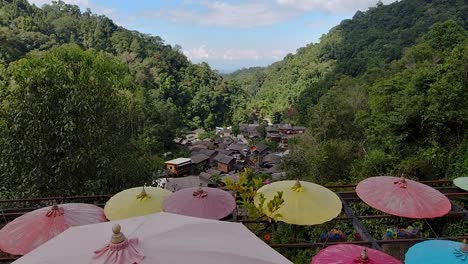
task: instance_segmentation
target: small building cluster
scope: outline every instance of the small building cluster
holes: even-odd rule
[[[290,139],[298,135],[302,135],[305,131],[305,127],[299,126],[293,126],[289,124],[272,124],[265,127],[266,133],[265,138],[270,141],[277,142],[279,145],[279,149],[284,150],[288,150],[288,143]],[[240,124],[240,130],[243,135],[247,138],[253,140],[251,139],[260,138],[262,136],[258,130],[260,124]]]
[[[246,168],[250,168],[259,173],[269,174],[273,178],[281,178],[284,174],[281,167],[283,157],[288,154],[288,140],[293,137],[304,133],[305,127],[292,126],[288,124],[276,124],[265,127],[266,131],[265,141],[278,142],[278,151],[274,151],[266,144],[260,142],[263,138],[259,130],[259,124],[239,124],[240,135],[233,135],[231,127],[226,128],[216,127],[216,138],[200,139],[200,135],[205,132],[201,129],[198,129],[189,133],[183,138],[176,138],[174,141],[178,144],[182,145],[189,149],[191,153],[189,157],[181,157],[165,162],[167,171],[166,177],[159,180],[157,184],[172,191],[182,188],[198,186],[209,186],[224,181],[227,177],[234,181],[238,179],[238,173]]]

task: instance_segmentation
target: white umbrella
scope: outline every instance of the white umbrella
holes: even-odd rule
[[[140,217],[98,224],[77,227],[73,227],[14,262],[14,264],[111,264],[127,264],[131,263],[144,264],[196,263],[205,264],[274,264],[290,264],[291,262],[271,248],[241,224],[189,217],[166,213],[158,213]]]

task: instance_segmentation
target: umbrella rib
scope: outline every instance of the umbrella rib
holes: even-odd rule
[[[382,249],[376,241],[370,234],[370,232],[366,229],[364,224],[356,217],[353,211],[348,205],[346,201],[341,197],[340,198],[341,202],[342,200],[343,209],[345,213],[348,217],[352,218],[352,222],[354,226],[358,231],[363,238],[370,242],[371,242],[373,248],[382,251]]]

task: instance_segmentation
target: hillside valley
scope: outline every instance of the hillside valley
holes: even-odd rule
[[[254,204],[258,189],[281,180],[298,180],[288,189],[300,193],[303,189],[299,180],[326,186],[335,186],[334,192],[356,195],[354,184],[374,176],[390,175],[404,178],[394,184],[405,186],[405,178],[420,181],[437,181],[438,189],[460,194],[461,190],[451,186],[453,178],[468,176],[468,7],[466,0],[402,0],[385,5],[380,2],[335,25],[315,43],[310,43],[267,67],[244,68],[229,74],[221,74],[205,62],[193,63],[178,45],[168,45],[163,36],[149,35],[119,26],[106,16],[60,1],[38,7],[25,0],[0,0],[0,180],[0,200],[48,197],[98,197],[93,202],[101,206],[105,197],[136,186],[159,186],[167,193],[189,187],[217,187],[231,192],[230,199],[238,211],[229,211],[233,220],[247,220],[244,225],[270,245],[294,242],[328,241],[328,231],[358,243],[362,238],[349,211],[370,217],[360,219],[375,238],[388,234],[390,227],[417,233],[422,238],[468,235],[468,222],[461,215],[466,214],[466,198],[452,201],[453,210],[444,218],[424,220],[374,215],[383,213],[351,198],[349,203],[338,200],[339,221],[310,226],[272,222],[274,214],[284,204],[283,193],[278,193],[267,204],[269,216]],[[319,248],[275,248],[294,263],[309,263]],[[24,203],[24,207],[44,206],[36,201]],[[198,189],[190,198],[207,196]],[[138,199],[146,195],[144,187]],[[342,202],[348,207],[341,211]],[[259,197],[257,203],[266,203]]]

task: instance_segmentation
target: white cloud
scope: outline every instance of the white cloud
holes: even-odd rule
[[[304,11],[324,11],[332,13],[343,12],[353,12],[359,10],[365,10],[369,7],[377,5],[378,0],[276,0],[278,4],[283,6],[292,8]],[[397,1],[395,0],[383,0],[383,4],[387,4]]]
[[[214,2],[204,2],[200,5],[201,9],[197,10],[187,8],[163,9],[153,12],[147,12],[146,17],[162,17],[170,20],[174,22],[193,23],[200,25],[221,26],[243,27],[266,26],[289,20],[300,13],[295,10],[280,10],[278,6],[254,1],[243,3],[232,4],[227,2],[216,1]]]
[[[311,11],[334,13],[353,13],[358,10],[367,10],[368,7],[375,6],[378,0],[248,0],[238,1],[234,2],[222,1],[197,1],[185,0],[178,8],[171,8],[161,9],[154,11],[149,11],[144,14],[147,18],[163,18],[173,22],[182,23],[189,23],[207,26],[216,26],[239,27],[244,28],[260,26],[267,26],[288,21]],[[397,1],[395,0],[383,0],[384,5]]]
[[[234,60],[249,59],[258,60],[262,58],[263,57],[257,50],[253,49],[228,49],[223,52],[222,58],[226,60]]]
[[[183,50],[183,52],[188,58],[196,60],[203,59],[211,58],[215,55],[212,49],[207,49],[206,45],[202,45],[198,47],[186,50]]]

